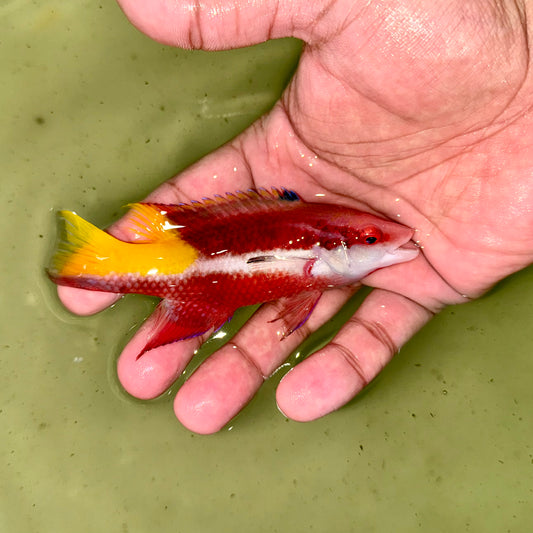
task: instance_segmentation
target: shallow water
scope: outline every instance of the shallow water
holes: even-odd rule
[[[292,41],[273,42],[253,49],[214,54],[183,52],[153,43],[130,26],[113,2],[25,2],[21,0],[0,5],[0,61],[2,65],[0,151],[2,164],[0,221],[2,298],[0,310],[0,456],[0,532],[129,532],[330,531],[334,522],[336,531],[395,532],[427,531],[522,532],[533,530],[533,327],[533,268],[514,275],[478,302],[446,310],[414,338],[367,391],[345,408],[315,423],[299,424],[285,420],[275,407],[274,392],[279,376],[275,376],[236,420],[219,434],[208,437],[195,436],[176,423],[170,394],[151,402],[135,401],[121,391],[113,370],[117,355],[133,327],[147,315],[154,302],[143,297],[130,297],[97,316],[78,319],[61,308],[42,270],[55,235],[53,209],[70,208],[103,226],[118,216],[121,205],[142,198],[151,188],[238,133],[273,104],[297,61],[298,44]]]

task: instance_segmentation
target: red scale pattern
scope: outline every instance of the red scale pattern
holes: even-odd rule
[[[226,209],[219,213],[213,207],[184,210],[178,207],[157,205],[172,223],[181,226],[179,230],[180,237],[207,257],[225,250],[234,254],[241,254],[279,249],[309,249],[319,243],[324,247],[329,249],[339,246],[344,242],[349,246],[356,243],[364,244],[360,238],[376,228],[364,228],[363,232],[354,229],[354,217],[365,218],[366,214],[339,206],[293,202],[282,203],[282,208],[272,210],[232,212]],[[388,236],[379,233],[380,240],[387,240]]]
[[[208,306],[219,307],[233,311],[240,307],[260,303],[294,295],[303,291],[314,290],[325,290],[331,281],[326,278],[290,275],[257,273],[253,275],[216,273],[200,276],[191,276],[179,281],[177,276],[171,279],[153,277],[129,276],[110,276],[106,278],[63,278],[55,281],[61,284],[85,289],[123,293],[143,294],[176,300],[200,303],[205,301]]]

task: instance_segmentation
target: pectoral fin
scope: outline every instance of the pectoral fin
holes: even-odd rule
[[[282,298],[279,301],[282,306],[281,310],[277,317],[270,322],[281,320],[285,326],[282,335],[282,339],[287,337],[306,322],[321,296],[321,291],[306,291],[291,297]]]
[[[217,329],[230,319],[233,313],[226,309],[216,308],[203,302],[190,301],[184,302],[176,300],[163,299],[155,310],[151,318],[151,332],[148,337],[146,344],[137,357],[141,357],[146,352],[160,346],[202,335],[212,329]]]

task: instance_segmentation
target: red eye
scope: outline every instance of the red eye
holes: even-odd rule
[[[371,245],[381,241],[383,236],[381,230],[374,226],[369,226],[364,228],[360,233],[360,241],[364,244]]]

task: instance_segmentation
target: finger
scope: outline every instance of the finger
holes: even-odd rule
[[[119,380],[126,391],[133,396],[142,399],[151,399],[157,397],[170,387],[175,380],[179,377],[190,360],[205,339],[203,336],[166,345],[147,351],[142,356],[138,357],[147,342],[154,327],[152,314],[143,324],[123,350],[117,362],[117,371]]]
[[[120,295],[104,292],[99,292],[58,285],[57,290],[59,299],[68,310],[78,315],[87,316],[98,312],[115,303],[120,297]]]
[[[202,2],[193,2],[189,0],[153,0],[149,2],[142,0],[119,0],[119,4],[130,21],[140,30],[159,42],[184,48],[216,50],[242,47],[281,37],[293,36],[310,41],[311,32],[317,32],[324,14],[328,12],[331,2],[318,1],[312,2],[292,2],[276,0],[266,0],[259,2],[244,2],[237,0],[206,0]]]
[[[348,402],[378,374],[403,344],[432,317],[432,313],[411,300],[397,294],[381,290],[375,290],[367,298],[352,318],[329,344],[292,369],[281,381],[277,390],[277,402],[280,409],[287,417],[299,421],[309,421],[330,413]]]
[[[206,360],[179,390],[174,403],[174,409],[177,417],[184,426],[197,433],[206,434],[218,431],[227,423],[247,404],[257,391],[266,377],[270,376],[297,346],[314,330],[331,318],[346,302],[356,289],[351,287],[327,291],[316,306],[308,321],[303,326],[281,341],[282,333],[279,322],[271,322],[279,315],[279,308],[274,304],[266,304],[255,314],[231,341]]]

